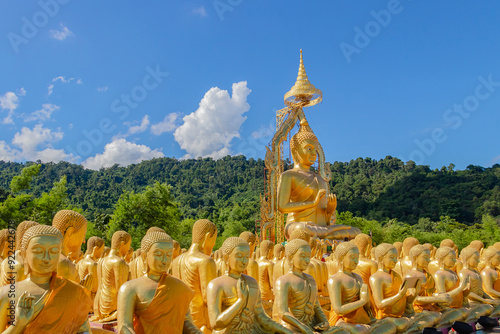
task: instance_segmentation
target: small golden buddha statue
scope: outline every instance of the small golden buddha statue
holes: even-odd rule
[[[172,257],[172,261],[173,260],[179,256],[181,251],[181,248],[179,242],[175,240],[173,240],[173,245],[174,249]]]
[[[403,242],[401,258],[399,259],[397,264],[395,268],[394,269],[401,277],[405,276],[406,271],[411,269],[412,266],[410,256],[409,258],[409,253],[412,247],[413,247],[419,244],[419,240],[413,237],[407,237]]]
[[[272,260],[270,260],[274,263],[276,263],[280,260],[284,258],[285,250],[284,246],[281,244],[276,244],[274,247],[273,254],[274,256]]]
[[[265,240],[261,242],[260,251],[261,249],[261,257],[257,261],[259,268],[259,279],[258,283],[262,300],[262,305],[264,309],[269,316],[272,316],[272,309],[274,300],[273,287],[273,270],[274,264],[271,260],[273,253],[274,244],[270,240]]]
[[[290,268],[289,272],[278,279],[275,286],[275,310],[273,310],[282,325],[296,333],[312,333],[316,332],[329,333],[349,333],[343,329],[336,327],[331,327],[326,316],[319,303],[318,298],[316,282],[313,277],[305,273],[310,261],[311,251],[309,244],[305,241],[300,239],[294,239],[285,244],[285,256]]]
[[[171,276],[167,273],[171,265],[173,253],[173,239],[167,234],[160,231],[153,231],[145,235],[141,242],[142,253],[146,254],[146,274],[123,284],[120,288],[118,294],[118,332],[125,334],[155,333],[160,334],[189,334],[202,333],[193,323],[189,311],[189,305],[194,295],[193,291],[184,283],[178,279]]]
[[[250,248],[248,244],[244,239],[237,237],[231,237],[226,239],[220,249],[222,257],[226,264],[227,271],[222,276],[215,279],[210,282],[207,289],[208,312],[210,321],[214,334],[233,333],[249,334],[266,333],[285,333],[290,334],[293,332],[288,330],[273,320],[267,315],[262,306],[262,299],[257,281],[250,276],[243,274],[249,261],[250,255]]]
[[[398,241],[396,242],[394,242],[393,245],[396,249],[398,254],[398,259],[401,259],[402,257],[402,253],[403,243]]]
[[[97,271],[98,266],[97,262],[102,255],[103,251],[104,251],[105,243],[103,239],[96,236],[92,236],[87,242],[87,250],[84,259],[78,263],[77,268],[80,277],[85,278],[88,274],[94,277],[92,286],[90,289],[92,302],[93,302],[98,289],[99,283]]]
[[[124,259],[127,264],[129,264],[131,262],[134,250],[132,247],[130,247],[127,253],[124,257],[123,259]]]
[[[18,226],[16,230],[15,241],[15,248],[14,259],[5,258],[2,262],[1,267],[1,286],[7,285],[12,283],[21,281],[25,279],[27,274],[25,271],[24,260],[21,255],[21,246],[23,237],[25,232],[31,227],[39,224],[33,221],[22,221]]]
[[[356,267],[353,272],[359,275],[363,280],[364,284],[369,284],[369,277],[377,271],[377,263],[369,258],[372,247],[372,239],[369,235],[365,234],[359,234],[354,238],[352,242],[356,245],[359,251],[359,261]]]
[[[217,235],[217,228],[210,220],[204,219],[194,222],[192,233],[192,244],[188,251],[182,254],[173,261],[172,270],[173,276],[180,279],[185,283],[194,291],[194,296],[190,304],[190,311],[195,325],[205,333],[211,333],[210,324],[208,317],[207,300],[207,287],[209,282],[216,278],[217,270],[215,262],[210,256],[216,241]]]
[[[483,291],[483,284],[481,276],[477,270],[477,267],[479,263],[479,252],[474,248],[470,246],[462,249],[460,256],[463,262],[464,267],[458,274],[461,281],[468,280],[470,287],[470,291],[467,297],[471,306],[480,306],[485,309],[485,314],[480,315],[489,315],[493,317],[497,317],[500,316],[500,299],[493,299]]]
[[[245,274],[250,276],[257,280],[258,282],[259,276],[259,267],[254,257],[256,257],[255,251],[257,239],[255,235],[251,232],[247,231],[243,231],[239,236],[241,238],[247,241],[250,247],[250,259]]]
[[[409,294],[407,280],[403,281],[401,277],[394,269],[397,263],[397,249],[391,244],[383,243],[375,248],[375,255],[378,261],[378,269],[376,273],[371,276],[369,281],[372,294],[376,319],[383,319],[387,318],[396,325],[398,333],[410,333],[428,327],[433,327],[437,319],[424,313],[416,314],[412,309],[407,309],[407,303],[411,305],[416,295],[414,290],[414,294]]]
[[[437,259],[435,255],[434,254],[434,259],[430,262],[428,267],[428,271],[432,276],[439,268],[439,264]],[[448,247],[452,248],[455,252],[456,253],[458,249],[452,239],[445,239],[441,241],[440,246],[441,247]],[[453,267],[453,269],[456,273],[456,264],[454,269]],[[457,258],[457,262],[459,261]]]
[[[339,265],[339,271],[328,279],[328,288],[330,293],[331,305],[330,319],[329,320],[330,325],[340,327],[346,329],[350,334],[379,333],[396,333],[397,329],[395,325],[391,322],[382,320],[378,321],[371,317],[370,300],[368,285],[364,283],[360,275],[354,273],[358,263],[359,255],[360,254],[355,244],[351,242],[343,242],[335,249],[335,256]]]
[[[360,231],[359,229],[344,225],[335,224],[334,214],[337,204],[336,196],[329,194],[329,185],[320,175],[310,170],[317,158],[318,140],[305,119],[302,119],[299,130],[291,139],[290,146],[294,163],[294,168],[286,171],[280,175],[278,186],[278,210],[284,214],[288,214],[285,229],[285,235],[288,239],[294,229],[301,229],[306,231],[312,236],[316,236],[320,238],[350,239],[355,237]]]
[[[500,250],[492,246],[483,251],[483,258],[485,265],[484,269],[481,272],[481,276],[483,284],[483,289],[485,293],[493,299],[500,299],[500,277],[499,273],[500,259]]]
[[[146,267],[145,262],[146,261],[145,254],[141,253],[141,249],[137,249],[137,254],[134,260],[130,262],[129,266],[130,278],[133,279],[140,277],[146,274],[145,267]],[[159,227],[153,226],[147,230],[145,236],[146,236],[150,233],[155,232],[159,232],[166,233],[163,229]]]
[[[477,250],[480,256],[480,261],[477,267],[478,272],[481,272],[483,268],[484,270],[485,264],[485,263],[483,260],[482,255],[484,248],[485,247],[483,242],[479,240],[473,240],[469,245],[469,247],[471,247]]]
[[[88,313],[91,308],[91,302],[83,287],[67,279],[57,276],[57,271],[60,258],[60,253],[63,246],[63,235],[56,227],[45,225],[36,225],[28,229],[24,234],[21,249],[22,257],[28,272],[28,278],[16,283],[14,289],[10,285],[0,288],[0,332],[7,333],[42,334],[89,332]]]
[[[8,242],[9,236],[13,238],[15,237],[9,233],[9,229],[3,229],[1,230],[0,231],[0,261],[2,261],[7,258],[8,258],[9,252],[9,247],[10,243]]]
[[[124,231],[118,231],[113,234],[111,244],[111,250],[108,256],[104,258],[100,266],[97,267],[101,277],[99,287],[95,296],[94,305],[94,314],[93,321],[104,322],[109,322],[117,320],[117,306],[118,292],[120,288],[128,279],[129,273],[129,269],[127,264],[123,258],[130,248],[131,242],[131,238],[130,234]]]
[[[311,263],[315,263],[315,270],[318,278],[317,281],[319,301],[322,308],[326,311],[330,311],[330,299],[327,284],[329,275],[328,274],[328,269],[325,262],[322,261],[323,253],[323,248],[321,243],[319,239],[315,238],[314,250],[312,250],[311,259]]]
[[[429,248],[424,245],[415,245],[410,251],[409,256],[412,263],[412,269],[406,272],[406,278],[416,277],[419,278],[419,283],[417,286],[417,296],[413,302],[414,309],[418,312],[425,312],[429,315],[435,317],[437,322],[436,328],[450,327],[456,321],[462,321],[464,315],[461,311],[448,307],[454,299],[447,293],[436,293],[434,278],[426,271],[430,262],[430,253]]]
[[[85,241],[85,237],[87,229],[87,221],[84,216],[77,212],[70,210],[62,210],[57,212],[52,221],[52,226],[56,227],[63,235],[63,243],[61,253],[61,257],[58,268],[58,275],[78,283],[86,284],[80,281],[80,279],[75,263],[67,256],[71,253],[76,254],[81,254],[81,246]]]

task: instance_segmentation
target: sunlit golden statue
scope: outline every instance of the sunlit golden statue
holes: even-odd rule
[[[16,230],[15,239],[15,248],[14,259],[9,259],[8,257],[4,259],[1,265],[1,286],[5,285],[10,284],[21,281],[25,279],[27,274],[25,270],[24,261],[21,255],[21,246],[23,237],[25,232],[31,227],[39,224],[33,221],[22,221],[18,226]]]
[[[67,279],[57,276],[57,270],[64,237],[56,227],[44,225],[37,225],[30,228],[25,232],[21,248],[22,256],[28,271],[28,278],[17,283],[14,289],[9,286],[4,286],[0,291],[0,332],[5,333],[46,334],[66,334],[84,332],[90,332],[90,327],[87,319],[88,313],[91,309],[91,302],[83,287]]]
[[[300,239],[293,239],[285,245],[285,257],[289,264],[289,272],[281,277],[276,281],[275,292],[275,310],[272,314],[276,314],[279,319],[281,324],[295,333],[314,333],[314,331],[325,333],[349,333],[341,328],[330,327],[328,319],[321,307],[318,300],[317,288],[315,280],[309,275],[304,273],[308,266],[310,261],[311,251],[309,244],[305,241]]]
[[[441,241],[440,246],[441,247],[449,247],[453,249],[456,255],[458,251],[458,247],[455,244],[453,240],[449,239],[445,239]],[[428,272],[432,275],[439,269],[439,264],[435,254],[435,259],[431,261],[428,268]],[[462,266],[461,262],[457,257],[455,265],[456,266],[452,269],[457,273],[459,272],[455,269],[459,266],[461,270]],[[460,265],[458,265],[458,264],[460,261]]]
[[[285,235],[287,239],[295,229],[304,229],[312,236],[316,236],[320,238],[354,238],[360,231],[359,229],[343,225],[336,225],[334,214],[337,204],[336,196],[329,193],[329,185],[320,174],[311,171],[311,166],[316,162],[318,146],[318,140],[305,119],[302,119],[299,130],[292,138],[290,142],[290,147],[294,163],[294,168],[281,174],[278,187],[278,208],[283,214],[288,214],[285,229]]]
[[[370,236],[366,234],[359,234],[354,238],[352,242],[357,246],[359,253],[359,261],[356,267],[353,272],[359,275],[362,279],[365,284],[369,284],[369,277],[377,271],[377,263],[369,258],[372,247],[372,240]]]
[[[174,277],[181,279],[190,288],[194,291],[194,296],[190,304],[190,311],[195,325],[205,333],[210,333],[211,329],[208,317],[207,300],[207,287],[209,282],[216,278],[217,271],[215,262],[210,255],[215,244],[217,236],[217,228],[212,222],[206,219],[202,219],[194,222],[192,233],[192,244],[187,252],[183,253],[173,261],[172,273]]]
[[[371,276],[369,281],[373,299],[373,303],[376,319],[382,319],[389,318],[396,326],[399,333],[409,333],[421,330],[425,327],[433,327],[438,319],[425,313],[415,314],[411,308],[407,309],[406,305],[412,303],[416,296],[415,286],[409,286],[407,280],[403,281],[401,277],[394,269],[398,260],[397,250],[392,244],[382,243],[375,248],[375,253],[378,263],[378,269],[376,273]],[[414,293],[410,293],[410,288]],[[414,285],[417,281],[413,280]]]
[[[189,305],[194,293],[185,283],[167,274],[172,261],[173,245],[171,237],[165,233],[156,231],[149,233],[142,239],[141,250],[146,256],[146,274],[123,284],[120,288],[118,295],[118,332],[124,334],[145,334],[149,333],[164,334],[189,334],[202,333],[192,322],[189,312]]]
[[[146,255],[142,253],[140,249],[138,249],[137,252],[137,256],[130,262],[129,267],[130,275],[131,279],[134,279],[142,276],[146,274],[145,268],[146,266],[145,262],[146,260]],[[149,233],[156,232],[161,232],[166,233],[163,229],[155,226],[154,226],[150,228],[149,228],[146,233],[144,237],[145,238]]]
[[[273,290],[273,271],[274,263],[270,261],[273,255],[274,244],[268,240],[262,241],[260,246],[261,254],[260,258],[257,261],[259,268],[259,279],[258,283],[260,290],[262,301],[262,305],[264,309],[269,316],[272,316],[272,310],[274,298]]]
[[[111,244],[111,250],[109,254],[98,267],[98,274],[101,278],[94,302],[94,316],[91,320],[102,322],[109,322],[117,319],[117,306],[118,292],[121,286],[128,280],[129,272],[128,266],[123,259],[124,255],[128,252],[131,244],[131,238],[130,234],[124,231],[118,231],[113,234]]]
[[[406,237],[403,242],[401,256],[400,258],[394,269],[401,277],[404,277],[407,270],[410,270],[412,266],[412,263],[410,258],[409,253],[412,248],[413,247],[419,244],[419,242],[416,238],[412,237]]]
[[[410,270],[406,271],[405,277],[409,278],[414,277],[419,278],[419,283],[417,286],[417,296],[413,302],[413,307],[416,312],[426,312],[431,316],[436,317],[436,323],[435,327],[439,328],[450,327],[456,321],[462,321],[464,316],[461,311],[449,307],[454,299],[447,293],[436,293],[434,278],[426,271],[430,262],[430,249],[424,245],[416,245],[409,251],[409,256],[412,266]]]
[[[172,260],[173,260],[179,256],[181,251],[181,248],[179,242],[175,240],[173,240],[173,245],[174,249],[173,251]]]
[[[4,261],[3,260],[8,258],[9,252],[9,245],[10,245],[9,241],[9,237],[13,239],[15,237],[9,233],[9,229],[2,229],[4,230],[0,230],[0,261]]]
[[[335,256],[339,265],[339,272],[329,278],[328,282],[328,286],[331,302],[331,309],[329,323],[333,326],[337,326],[346,329],[350,334],[367,333],[396,333],[397,329],[395,325],[391,322],[382,320],[378,321],[371,317],[369,288],[367,284],[363,282],[362,277],[353,272],[357,266],[359,255],[358,249],[354,243],[348,242],[343,242],[335,249]]]
[[[77,267],[79,276],[83,278],[89,275],[94,277],[92,286],[90,288],[92,301],[94,301],[97,291],[99,284],[98,275],[97,273],[98,269],[97,260],[101,257],[105,247],[103,239],[95,236],[88,239],[87,246],[87,250],[84,259],[78,263]]]
[[[61,255],[58,268],[58,275],[73,281],[79,283],[82,278],[80,278],[75,264],[68,256],[70,253],[75,254],[80,254],[81,250],[81,246],[85,241],[85,237],[87,229],[87,221],[84,216],[77,212],[70,210],[62,210],[57,212],[52,221],[52,226],[56,227],[62,234],[64,239],[63,240]]]
[[[483,257],[482,257],[485,246],[483,242],[479,240],[472,240],[468,247],[471,247],[477,250],[479,254],[480,258],[480,259],[479,263],[477,267],[477,271],[480,272],[484,269],[485,265],[485,262],[483,261]],[[461,269],[460,267],[459,272]]]
[[[485,293],[489,296],[494,299],[500,299],[500,277],[499,273],[500,259],[500,250],[492,246],[487,249],[483,251],[483,258],[485,265],[484,269],[481,272],[481,276],[483,284],[483,289]]]
[[[250,276],[243,274],[249,261],[250,255],[250,248],[248,244],[244,239],[237,237],[230,237],[225,240],[221,248],[222,257],[226,264],[227,271],[221,276],[211,281],[208,286],[207,296],[209,317],[213,332],[218,334],[227,333],[255,334],[260,333],[293,333],[268,317],[261,304],[262,299],[257,281]]]
[[[241,238],[247,241],[249,245],[250,249],[250,257],[248,265],[245,274],[250,276],[257,280],[258,282],[259,278],[259,266],[257,262],[254,258],[255,257],[256,257],[255,251],[257,239],[255,235],[251,232],[247,231],[243,231],[239,236]]]
[[[284,258],[285,250],[284,246],[281,244],[276,244],[274,247],[273,253],[274,257],[273,256],[272,262],[276,264],[278,261]]]
[[[500,316],[500,299],[493,299],[484,292],[482,279],[480,273],[476,270],[479,263],[479,253],[476,249],[469,246],[469,247],[462,249],[460,256],[463,262],[463,268],[459,273],[460,280],[462,281],[467,279],[470,285],[470,291],[468,295],[469,304],[472,306],[482,307],[489,311],[485,315],[489,315],[493,317],[497,317]]]

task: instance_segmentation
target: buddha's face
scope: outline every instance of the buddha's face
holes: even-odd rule
[[[454,267],[457,261],[456,257],[456,253],[453,250],[444,257],[443,263],[445,267],[445,268],[450,269]]]
[[[427,269],[430,262],[430,252],[429,250],[425,250],[419,255],[418,255],[416,259],[417,267],[423,269]]]
[[[217,233],[212,234],[214,235],[208,237],[205,242],[204,245],[204,252],[205,254],[210,256],[215,245],[217,237]]]
[[[55,236],[46,235],[34,237],[29,242],[25,255],[25,259],[33,273],[42,276],[50,275],[57,270],[61,249],[61,240]]]
[[[347,254],[344,257],[342,261],[343,266],[344,270],[348,270],[351,271],[355,270],[358,264],[359,258],[359,250],[356,248],[352,248],[354,249],[349,250]]]
[[[307,268],[310,262],[311,254],[311,250],[309,246],[301,246],[292,257],[291,259],[293,267],[301,271],[305,271]]]
[[[65,236],[65,239],[66,245],[69,251],[70,252],[74,254],[79,254],[81,250],[81,245],[86,242],[85,241],[85,237],[87,230],[87,223],[86,223],[78,230],[74,231],[74,233],[68,236]]]
[[[119,251],[121,257],[123,258],[129,251],[131,244],[131,239],[129,239],[129,240],[121,245]]]
[[[157,242],[153,244],[147,254],[147,262],[149,271],[154,273],[161,274],[166,273],[170,267],[172,261],[173,249],[173,244],[170,242],[163,241],[161,242]]]
[[[491,259],[491,265],[494,267],[498,267],[500,264],[500,252],[496,252]]]
[[[467,261],[469,266],[473,269],[477,268],[478,265],[480,260],[479,254],[480,253],[476,251],[471,255]]]
[[[394,248],[393,248],[388,251],[388,253],[382,258],[382,262],[384,266],[384,267],[391,270],[395,268],[396,264],[397,264],[398,258],[397,250]]]
[[[241,245],[236,247],[235,247],[229,255],[228,260],[229,268],[237,272],[242,273],[246,270],[249,261],[250,255],[250,250],[249,246],[245,245]]]
[[[317,156],[317,142],[311,139],[307,139],[303,141],[302,142],[297,149],[296,153],[296,157],[298,160],[298,162],[302,164],[307,166],[311,166],[315,163]]]

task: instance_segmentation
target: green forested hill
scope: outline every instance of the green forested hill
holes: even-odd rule
[[[247,159],[243,156],[227,157],[218,160],[204,159],[179,160],[171,158],[154,159],[126,167],[116,166],[98,171],[86,170],[82,166],[65,162],[42,164],[39,175],[33,180],[29,193],[38,196],[49,190],[64,174],[67,178],[68,197],[71,204],[82,209],[88,218],[92,220],[100,213],[111,214],[121,194],[125,191],[140,191],[157,181],[169,184],[175,201],[179,204],[181,219],[194,218],[208,218],[218,222],[225,219],[235,219],[244,220],[243,225],[248,228],[252,227],[259,214],[259,196],[263,191],[264,162],[260,159]],[[426,166],[417,166],[412,162],[406,163],[389,156],[384,159],[376,160],[359,158],[346,163],[336,162],[331,165],[332,174],[331,189],[338,196],[338,211],[352,211],[354,215],[383,222],[393,218],[414,225],[423,217],[436,221],[442,216],[448,216],[464,224],[471,225],[480,221],[483,214],[500,216],[500,164],[487,168],[469,165],[465,170],[455,171],[453,165],[434,170]],[[20,173],[25,164],[0,162],[0,201],[7,196],[11,179]]]

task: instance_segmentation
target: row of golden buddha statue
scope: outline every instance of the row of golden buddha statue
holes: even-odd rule
[[[9,230],[0,231],[1,269],[0,327],[4,333],[111,333],[95,324],[114,323],[118,333],[403,333],[421,332],[424,327],[446,328],[456,321],[472,322],[482,316],[500,317],[500,242],[486,249],[481,241],[474,241],[460,252],[452,240],[444,239],[438,249],[429,244],[420,245],[417,239],[411,237],[393,245],[384,243],[373,248],[370,236],[359,233],[351,242],[332,242],[312,237],[302,229],[293,230],[285,246],[263,240],[256,250],[257,240],[252,232],[244,232],[238,237],[227,238],[219,250],[212,252],[217,236],[216,226],[207,219],[198,220],[193,227],[191,248],[182,252],[178,243],[159,227],[150,228],[142,240],[140,250],[131,253],[131,237],[125,230],[114,233],[107,255],[103,239],[92,237],[88,240],[86,255],[80,255],[80,248],[85,239],[87,222],[81,214],[68,210],[57,212],[51,227],[30,221],[21,222],[16,231],[15,258],[9,255]],[[334,249],[332,255],[325,254],[327,244]]]

